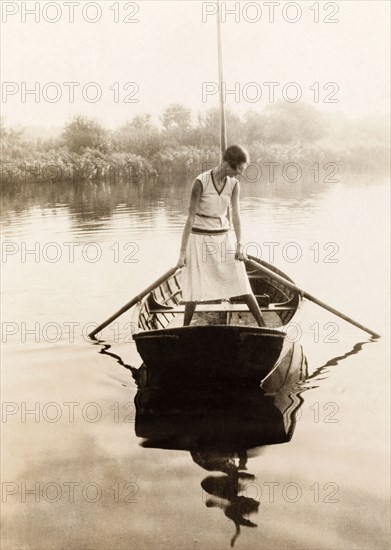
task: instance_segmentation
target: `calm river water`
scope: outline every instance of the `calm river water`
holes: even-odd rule
[[[190,184],[151,183],[114,185],[88,183],[41,186],[26,185],[5,193],[3,207],[2,307],[3,355],[2,388],[3,549],[221,549],[231,547],[246,549],[383,549],[389,547],[389,435],[388,298],[388,182],[361,176],[326,184],[242,184],[243,235],[250,252],[274,263],[307,291],[384,335],[374,343],[366,334],[308,302],[289,337],[303,348],[311,378],[305,385],[295,431],[289,444],[269,445],[249,452],[247,486],[231,500],[215,500],[223,472],[202,467],[188,451],[143,447],[135,432],[135,408],[133,402],[137,388],[130,371],[122,365],[140,365],[130,336],[130,313],[120,318],[101,334],[107,346],[89,341],[86,334],[177,262],[182,227],[185,221]],[[245,518],[238,534],[235,519],[240,512]]]

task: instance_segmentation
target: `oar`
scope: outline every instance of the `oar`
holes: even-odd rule
[[[364,331],[376,338],[380,338],[380,335],[333,308],[305,291],[283,277],[275,273],[252,259],[251,260],[251,256],[244,256],[247,263],[253,267],[253,268],[263,272],[268,275],[272,278],[280,282],[289,288],[300,294],[304,297],[316,304]]]
[[[89,332],[89,337],[93,339],[97,333],[104,329],[108,325],[118,317],[128,310],[132,307],[144,297],[153,290],[179,270],[177,266],[168,271],[131,300],[109,318],[101,324],[90,333]]]

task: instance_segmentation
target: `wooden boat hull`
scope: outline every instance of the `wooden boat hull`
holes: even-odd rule
[[[134,335],[138,351],[148,368],[149,383],[157,387],[175,383],[207,384],[214,380],[222,384],[236,382],[240,384],[254,384],[259,385],[263,378],[268,374],[280,355],[285,336],[284,332],[265,328],[217,325],[182,327],[173,329],[141,333]]]

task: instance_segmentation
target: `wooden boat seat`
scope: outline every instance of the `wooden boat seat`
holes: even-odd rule
[[[244,304],[240,304],[235,303],[223,302],[225,303],[209,304],[197,304],[196,308],[196,312],[249,312],[248,307]],[[172,307],[158,308],[151,309],[150,312],[154,314],[161,313],[184,313],[185,309],[185,305],[180,304]],[[296,307],[291,307],[282,305],[280,306],[272,304],[271,303],[269,307],[260,307],[261,311],[291,311],[297,309]]]

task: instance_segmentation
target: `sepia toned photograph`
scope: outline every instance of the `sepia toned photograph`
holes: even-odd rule
[[[388,550],[390,544],[390,3],[385,0],[289,1],[205,0],[1,0],[1,36],[1,422],[1,550]]]

